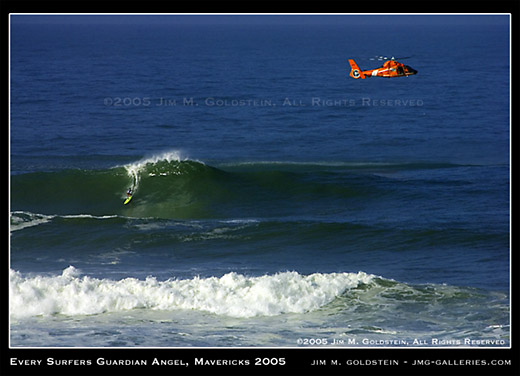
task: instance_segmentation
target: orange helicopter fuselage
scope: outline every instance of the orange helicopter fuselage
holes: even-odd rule
[[[356,79],[360,78],[364,79],[366,77],[384,77],[388,78],[397,77],[408,76],[417,74],[417,71],[410,67],[394,60],[389,60],[384,63],[382,67],[376,69],[361,71],[354,61],[355,60],[350,59],[349,61],[351,68],[350,76]]]

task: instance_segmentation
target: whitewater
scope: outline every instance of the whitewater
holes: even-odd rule
[[[137,309],[164,310],[197,310],[234,317],[272,316],[287,313],[303,313],[313,311],[329,303],[348,289],[355,287],[362,283],[369,283],[374,277],[361,273],[322,274],[316,273],[306,277],[294,272],[279,273],[273,276],[249,277],[235,273],[229,273],[219,278],[195,278],[188,280],[175,280],[159,281],[152,276],[142,280],[128,278],[118,281],[80,276],[80,272],[70,265],[59,277],[23,277],[20,273],[10,270],[10,313],[12,319],[21,319],[34,316],[63,315],[91,315]]]

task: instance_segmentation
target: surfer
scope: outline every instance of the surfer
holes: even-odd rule
[[[130,187],[126,193],[128,197],[131,197],[132,195],[132,188],[131,189]]]

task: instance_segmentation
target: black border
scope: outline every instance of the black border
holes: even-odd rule
[[[518,357],[514,355],[514,350],[504,349],[315,349],[281,349],[52,349],[30,350],[9,350],[2,361],[2,375],[38,375],[42,374],[63,375],[109,375],[113,374],[136,375],[178,375],[217,374],[221,372],[230,375],[303,374],[330,375],[334,374],[351,375],[385,375],[389,374],[414,375],[518,375]],[[98,364],[98,359],[104,359],[105,363],[116,360],[147,361],[147,366],[137,365],[119,366]],[[41,366],[10,366],[12,357],[21,360],[41,360]],[[84,360],[88,365],[49,365],[49,359],[62,362],[70,359],[78,361]],[[177,360],[177,364],[167,365],[152,365],[154,358],[161,360]],[[210,362],[221,361],[212,366],[196,364],[196,359]],[[498,366],[491,365],[494,360],[506,360],[510,365]],[[270,365],[256,365],[267,359]],[[314,361],[326,362],[319,365],[312,365]],[[422,362],[422,366],[415,363]]]

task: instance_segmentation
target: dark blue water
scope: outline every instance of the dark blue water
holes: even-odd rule
[[[56,22],[13,16],[11,27],[11,298],[11,342],[16,346],[266,346],[295,346],[306,330],[356,338],[360,347],[365,339],[398,339],[412,343],[413,338],[457,340],[486,339],[509,345],[509,134],[509,18],[424,17],[420,23],[402,16],[399,23],[387,17],[317,19],[299,24],[266,18],[247,23],[241,18],[220,19],[147,18],[135,23],[68,17]],[[379,67],[378,55],[401,57],[419,73],[408,78],[352,80],[348,58],[365,70]],[[164,324],[180,332],[179,339],[161,335]],[[129,206],[122,203],[129,186],[136,191]],[[93,326],[107,329],[98,336],[90,336]],[[144,335],[138,341],[130,334],[134,329]],[[68,327],[74,336],[54,333]],[[124,321],[126,330],[112,331]]]

